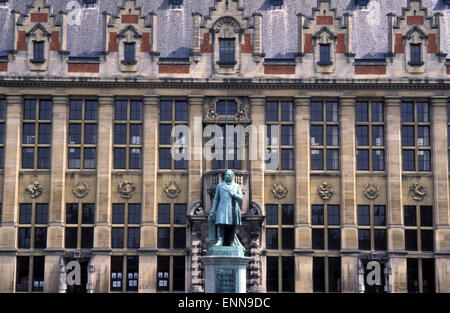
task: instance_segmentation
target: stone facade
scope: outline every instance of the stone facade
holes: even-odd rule
[[[250,261],[246,271],[248,292],[271,292],[270,260],[293,260],[294,292],[314,292],[314,258],[340,258],[339,292],[363,292],[365,263],[378,259],[384,267],[384,292],[408,292],[408,260],[434,259],[434,288],[436,292],[450,292],[450,208],[447,105],[450,101],[448,46],[448,11],[434,13],[419,0],[406,0],[400,15],[387,15],[385,36],[388,47],[381,58],[362,58],[354,27],[361,27],[359,20],[345,9],[350,1],[307,1],[308,15],[302,9],[295,12],[296,48],[286,58],[267,54],[274,49],[267,41],[267,15],[243,1],[217,0],[198,7],[187,0],[181,10],[199,10],[190,15],[192,29],[182,29],[191,39],[190,52],[182,57],[170,57],[159,47],[165,31],[160,24],[165,9],[147,11],[140,6],[141,1],[122,0],[116,7],[99,15],[102,35],[93,45],[100,47],[94,57],[71,53],[69,12],[57,11],[51,1],[31,0],[20,11],[11,9],[21,1],[12,1],[4,8],[14,29],[11,45],[4,55],[0,54],[0,101],[5,100],[4,168],[0,171],[1,203],[0,246],[0,292],[18,292],[18,259],[24,256],[45,256],[43,292],[70,292],[67,282],[67,264],[73,259],[85,264],[86,279],[84,292],[113,292],[112,257],[122,257],[130,265],[127,256],[139,256],[137,292],[156,292],[160,290],[158,260],[169,257],[168,291],[174,290],[175,257],[184,259],[184,292],[204,292],[204,271],[201,257],[206,255],[208,230],[207,219],[214,186],[222,179],[224,169],[215,169],[197,146],[189,151],[192,158],[184,169],[160,169],[160,116],[162,103],[181,101],[188,103],[187,126],[201,130],[216,123],[260,127],[266,125],[266,102],[293,103],[293,170],[266,170],[264,160],[244,161],[235,178],[245,191],[242,212],[243,225],[237,231]],[[68,169],[69,104],[72,99],[95,100],[98,104],[96,170]],[[23,169],[22,164],[24,102],[28,99],[52,100],[51,169]],[[410,172],[402,170],[402,102],[417,101],[429,103],[431,121],[430,126],[431,170]],[[357,171],[356,102],[373,100],[384,103],[384,129],[385,171]],[[113,151],[115,143],[115,102],[123,99],[142,101],[142,165],[140,169],[115,169]],[[339,171],[312,170],[311,103],[330,100],[338,103]],[[89,249],[66,249],[66,205],[71,203],[95,203],[93,247]],[[358,243],[358,209],[360,205],[386,207],[387,248],[381,251],[361,250]],[[433,207],[433,251],[410,251],[405,248],[405,206]],[[19,249],[20,207],[24,204],[49,204],[46,248]],[[112,244],[113,204],[141,204],[139,249],[116,249]],[[186,248],[158,249],[159,204],[186,205]],[[311,210],[313,205],[340,205],[340,250],[313,249],[312,238],[315,227]],[[274,226],[267,223],[266,205],[293,205],[294,247],[273,249],[267,247],[267,230]],[[222,39],[233,41],[234,62],[222,62],[219,51]],[[236,102],[236,115],[224,116],[217,110],[219,101]],[[44,42],[44,59],[35,61],[33,47],[35,41]],[[420,46],[422,62],[416,63],[410,61],[412,45]],[[126,59],[125,44],[135,44],[135,63]],[[321,63],[321,45],[330,46],[329,62]],[[279,261],[278,290],[282,292],[283,271]],[[290,0],[285,0],[284,13],[291,9]],[[95,12],[96,8],[83,8],[83,14]],[[191,133],[191,142],[199,140]]]

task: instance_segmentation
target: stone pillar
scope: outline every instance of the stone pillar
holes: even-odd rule
[[[295,255],[295,292],[300,293],[313,293],[313,259],[312,254],[308,255]]]
[[[257,160],[250,161],[250,196],[252,200],[258,204],[262,209],[265,213],[264,190],[264,180],[265,160],[261,158],[259,151],[262,147],[259,145],[264,144],[265,140],[265,134],[260,132],[265,124],[265,97],[261,96],[250,96],[251,116],[252,125],[254,126],[258,135],[255,139],[258,143],[258,147],[256,148],[258,152]]]
[[[254,54],[259,56],[262,52],[262,14],[260,13],[253,13],[254,28],[253,37]]]
[[[342,255],[341,260],[341,268],[342,290],[343,293],[358,293],[358,259],[356,255]]]
[[[191,217],[191,240],[190,273],[190,284],[191,284],[189,292],[199,293],[204,291],[204,282],[201,275],[202,271],[202,264],[200,260],[202,248],[201,227],[201,222]]]
[[[143,196],[141,235],[141,247],[139,250],[140,257],[139,268],[140,275],[139,288],[139,292],[156,292],[156,283],[157,243],[157,229],[156,225],[157,211],[157,179],[158,163],[157,159],[158,153],[158,140],[159,102],[160,104],[159,96],[153,95],[149,95],[144,97],[143,101],[144,105],[144,150],[143,173],[143,188],[142,192]]]
[[[391,268],[391,272],[392,292],[395,293],[407,293],[407,272],[406,257],[399,255],[390,255]]]
[[[22,101],[22,95],[18,94],[8,94],[6,108],[6,121],[5,130],[7,135],[5,138],[5,161],[3,173],[3,190],[2,223],[0,229],[0,292],[14,292],[15,288],[15,271],[16,267],[17,235],[18,199],[19,192],[18,179],[20,168],[21,123]]]
[[[201,14],[197,12],[193,12],[192,14],[193,20],[193,55],[197,55],[197,56],[201,54],[201,34],[200,30],[201,24],[202,15]]]
[[[447,138],[448,134],[447,111],[448,98],[436,96],[431,98],[432,110],[432,152],[434,203],[435,246],[436,254],[435,264],[437,292],[450,292],[450,260],[448,256],[448,251],[450,251],[450,241],[446,238],[450,238],[449,217],[449,188],[448,173],[449,169],[448,162],[448,145]]]

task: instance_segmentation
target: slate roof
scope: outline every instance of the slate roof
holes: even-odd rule
[[[255,12],[260,12],[263,16],[263,50],[267,58],[293,58],[297,50],[297,14],[301,13],[307,16],[311,16],[313,8],[317,7],[317,0],[286,0],[283,10],[271,10],[270,5],[270,0],[240,0],[240,4],[244,9],[244,16],[249,17]],[[184,0],[183,8],[172,10],[169,6],[169,0],[136,0],[137,6],[141,6],[144,16],[153,11],[158,14],[158,50],[163,58],[186,58],[192,50],[192,12],[199,12],[204,16],[208,15],[210,7],[214,6],[214,0]],[[363,58],[372,59],[383,58],[388,49],[387,29],[388,25],[386,15],[391,12],[398,16],[402,15],[402,8],[407,7],[407,0],[372,0],[370,5],[379,4],[379,11],[359,10],[356,6],[354,0],[332,0],[332,7],[336,9],[338,18],[347,12],[353,13],[353,51],[357,58]],[[68,26],[68,48],[71,57],[90,56],[96,56],[102,49],[103,27],[103,12],[106,11],[116,15],[118,9],[122,4],[122,0],[98,0],[99,4],[94,8],[82,8],[81,26]],[[13,8],[25,14],[26,8],[33,0],[9,0],[6,8],[0,6],[0,56],[4,55],[13,48],[12,36],[13,24],[10,12]],[[450,10],[446,9],[443,0],[422,0],[422,6],[427,8],[429,17],[438,11],[443,14],[443,30],[450,30]],[[66,9],[67,5],[71,0],[49,0],[48,2],[53,8],[53,12],[58,12]],[[450,53],[450,32],[444,31],[444,53]]]

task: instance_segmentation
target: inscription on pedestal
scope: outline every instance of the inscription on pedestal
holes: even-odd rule
[[[234,293],[236,292],[235,279],[235,270],[231,269],[218,269],[216,272],[216,293]]]

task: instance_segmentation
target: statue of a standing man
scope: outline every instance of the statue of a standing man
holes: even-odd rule
[[[216,241],[215,246],[241,246],[241,244],[235,233],[235,227],[242,224],[240,210],[240,204],[243,199],[243,196],[241,188],[238,184],[234,182],[234,175],[233,171],[229,170],[225,173],[225,180],[217,186],[210,214],[208,220],[210,226],[210,242],[214,239],[212,233],[211,229],[214,230],[214,225],[216,228]]]

